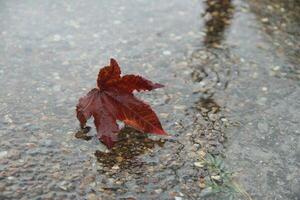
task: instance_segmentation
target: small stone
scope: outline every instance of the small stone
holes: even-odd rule
[[[162,189],[157,189],[156,188],[155,193],[160,194],[162,191]]]
[[[55,172],[53,173],[52,173],[51,177],[53,177],[55,179],[59,179],[61,177],[61,173],[59,172]]]
[[[53,37],[53,41],[57,42],[61,40],[61,36],[57,34],[56,33]]]
[[[177,67],[182,68],[186,68],[188,64],[186,61],[181,61],[183,62],[179,62],[177,65]]]
[[[58,80],[59,78],[60,80],[59,73],[58,72],[54,72],[53,74],[52,72],[53,77]]]
[[[8,152],[6,151],[1,151],[0,154],[0,159],[5,158],[7,156]]]
[[[29,148],[34,148],[38,146],[34,143],[26,143],[26,146]]]
[[[158,115],[162,118],[168,118],[169,114],[167,113],[161,113]]]
[[[200,157],[201,158],[203,158],[201,159],[205,158],[206,154],[206,152],[202,150],[201,149],[199,153]]]
[[[95,177],[93,176],[89,176],[85,177],[82,181],[82,185],[87,185],[95,181]]]
[[[69,182],[63,181],[59,183],[58,186],[59,188],[65,191],[68,191],[70,189],[71,185],[72,184],[67,183]]]
[[[94,38],[99,38],[99,34],[95,33],[93,35]]]
[[[73,27],[74,28],[79,29],[80,28],[80,24],[77,22],[73,20],[72,19],[69,23],[69,25]]]
[[[210,193],[211,195],[213,191],[211,187],[206,187],[208,188],[203,189],[200,194],[200,197],[205,197],[210,195]]]
[[[96,194],[92,193],[90,193],[89,195],[88,193],[87,200],[97,200],[97,198]]]
[[[191,31],[190,30],[187,34],[190,36],[195,36],[195,32]]]
[[[175,200],[182,200],[182,197],[175,196],[175,198],[174,196]]]
[[[204,178],[200,178],[199,184],[198,184],[201,189],[204,189],[206,187],[205,180]]]
[[[121,168],[117,165],[115,165],[111,168],[114,170],[117,170]]]
[[[126,200],[136,200],[136,198],[132,197],[127,197]]]
[[[6,189],[4,184],[0,183],[0,192],[4,192],[5,190]]]
[[[258,75],[257,71],[256,73],[255,71],[252,75],[253,80],[254,79],[257,79]]]
[[[262,91],[266,92],[268,89],[267,87],[262,87],[262,89],[261,87]]]
[[[211,121],[216,121],[217,119],[217,115],[215,114],[209,113],[209,115],[208,116]]]
[[[121,181],[116,181],[115,184],[120,185],[124,183]]]
[[[221,121],[225,122],[229,121],[227,119],[223,117],[222,119],[221,117]]]
[[[172,54],[171,51],[165,50],[164,52],[163,50],[163,55],[167,55],[167,56]]]
[[[179,110],[184,110],[186,107],[183,105],[176,105],[175,104],[174,109]]]
[[[205,166],[204,165],[202,162],[194,162],[194,166],[201,168]]]
[[[116,158],[117,162],[122,162],[123,161],[123,157],[119,156],[117,157]]]
[[[267,18],[262,18],[261,21],[265,23],[269,21],[269,19]]]
[[[5,115],[4,118],[5,122],[9,123],[13,123],[13,121],[10,117],[9,115]]]
[[[279,71],[280,70],[280,66],[276,66],[271,69],[274,71]]]
[[[211,176],[212,179],[216,180],[220,180],[222,178],[218,175],[214,175],[216,176]]]

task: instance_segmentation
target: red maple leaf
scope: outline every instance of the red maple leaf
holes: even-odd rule
[[[126,124],[144,133],[151,133],[163,135],[167,134],[163,129],[159,120],[155,113],[150,106],[138,99],[133,95],[133,91],[151,90],[163,87],[163,85],[156,83],[154,83],[140,76],[134,75],[126,75],[121,77],[121,70],[116,60],[110,59],[110,66],[106,66],[99,71],[97,82],[98,87],[93,89],[85,96],[79,99],[79,102],[76,107],[77,117],[80,122],[81,128],[84,128],[88,119],[93,116],[95,125],[97,130],[97,137],[110,149],[117,140],[119,129],[116,119],[122,121]]]

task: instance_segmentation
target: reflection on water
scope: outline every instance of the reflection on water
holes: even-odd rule
[[[198,108],[201,112],[202,113],[210,113],[208,112],[216,113],[220,111],[220,106],[216,103],[214,99],[210,98],[200,98],[198,102],[196,104],[197,110]]]
[[[119,140],[114,146],[109,153],[98,151],[95,152],[95,156],[97,157],[98,162],[102,163],[104,167],[110,167],[117,166],[122,169],[132,167],[132,165],[141,164],[136,162],[134,158],[149,151],[149,150],[155,148],[156,144],[161,147],[164,145],[165,141],[161,139],[157,141],[150,139],[147,135],[140,132],[134,129],[129,127],[125,127],[120,131],[119,136]]]
[[[90,131],[91,127],[87,126],[86,127],[79,130],[78,131],[75,135],[76,138],[85,140],[87,141],[93,139],[91,138],[93,137],[86,134]]]
[[[207,0],[205,1],[206,5],[206,9],[204,15],[205,21],[206,35],[204,41],[205,46],[210,47],[216,47],[220,45],[223,39],[225,30],[230,23],[233,13],[234,7],[231,0]]]

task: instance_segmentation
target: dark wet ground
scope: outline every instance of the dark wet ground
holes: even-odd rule
[[[50,1],[0,1],[0,137],[0,199],[90,199],[212,199],[229,198],[231,190],[230,183],[232,178],[229,172],[233,172],[234,183],[244,190],[244,194],[235,195],[234,199],[289,199],[300,199],[299,163],[300,151],[299,146],[300,96],[299,39],[299,1],[275,1],[205,1],[125,1]],[[171,137],[162,139],[155,136],[142,136],[134,130],[126,128],[122,130],[121,140],[110,153],[96,140],[94,127],[83,140],[75,138],[78,126],[75,115],[76,100],[95,85],[95,78],[100,67],[108,63],[110,57],[116,58],[120,63],[124,73],[138,73],[152,80],[165,84],[166,88],[138,95],[153,106]],[[217,190],[223,191],[222,196]]]

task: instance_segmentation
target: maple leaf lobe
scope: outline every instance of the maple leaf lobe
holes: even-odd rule
[[[77,117],[80,122],[81,127],[83,128],[90,117],[93,116],[98,138],[110,148],[111,148],[116,141],[119,130],[116,120],[122,121],[126,124],[144,133],[151,133],[163,135],[167,134],[163,129],[157,116],[150,106],[142,101],[137,99],[132,93],[134,90],[139,91],[148,91],[163,87],[161,84],[151,82],[151,81],[137,75],[126,75],[121,77],[121,71],[116,59],[110,59],[110,66],[106,66],[100,69],[97,80],[97,88],[92,89],[86,96],[80,98],[76,107]]]
[[[120,79],[121,71],[119,66],[116,60],[112,58],[110,60],[110,65],[108,66],[103,67],[105,68],[100,69],[98,76],[97,82],[97,86],[100,88],[105,87],[106,84],[109,84],[109,82]]]

